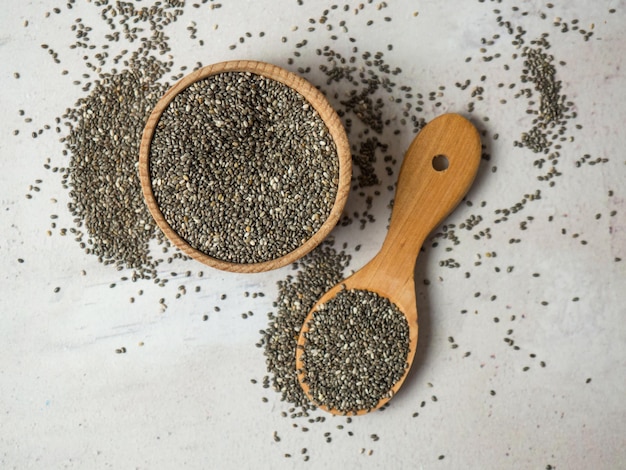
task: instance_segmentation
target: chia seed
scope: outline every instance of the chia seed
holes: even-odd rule
[[[277,81],[250,72],[223,72],[195,82],[177,95],[164,111],[155,130],[150,151],[150,173],[154,195],[166,221],[193,248],[219,260],[244,264],[269,261],[290,253],[313,236],[329,216],[337,193],[339,177],[339,164],[335,145],[323,120],[301,94]]]
[[[307,325],[306,340],[302,356],[304,381],[309,387],[309,394],[317,404],[346,414],[375,408],[380,401],[393,395],[391,388],[402,378],[408,366],[407,359],[409,348],[409,328],[404,314],[388,299],[370,291],[360,290],[342,290],[332,299],[318,307]]]
[[[276,311],[269,315],[270,323],[262,333],[261,345],[264,349],[268,375],[266,380],[280,394],[282,400],[300,406],[305,413],[315,407],[304,394],[297,377],[295,358],[298,334],[307,315],[321,295],[343,279],[343,271],[350,259],[345,253],[336,251],[332,246],[332,238],[323,243],[299,261],[300,268],[295,277],[290,275],[278,282],[278,297],[275,303]]]
[[[78,242],[88,241],[85,252],[96,256],[103,262],[109,260],[137,271],[136,276],[149,278],[156,273],[157,262],[150,258],[148,244],[154,239],[164,242],[143,201],[136,169],[136,157],[145,120],[165,88],[154,81],[160,76],[160,65],[158,61],[147,60],[117,74],[104,75],[89,95],[81,99],[63,116],[70,128],[69,134],[62,139],[71,158],[70,163],[64,174],[63,184],[70,189],[71,201],[68,207],[76,222],[79,229],[85,227],[87,234],[79,230],[76,238]]]

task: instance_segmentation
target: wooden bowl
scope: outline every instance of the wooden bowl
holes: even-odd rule
[[[157,224],[170,241],[188,256],[214,268],[234,272],[262,272],[278,268],[292,263],[312,250],[324,239],[337,223],[345,206],[350,186],[352,168],[351,155],[347,136],[338,116],[321,92],[303,78],[297,75],[272,64],[256,61],[241,60],[222,62],[204,67],[184,77],[165,93],[153,110],[147,121],[140,144],[139,173],[142,191],[149,210]],[[176,232],[166,220],[158,204],[153,191],[150,173],[150,148],[156,127],[163,112],[174,99],[177,94],[195,82],[223,72],[250,72],[279,82],[291,88],[303,96],[317,112],[326,125],[335,145],[339,163],[338,186],[334,204],[328,217],[316,232],[305,242],[289,253],[271,260],[253,263],[234,263],[215,258],[193,247]]]

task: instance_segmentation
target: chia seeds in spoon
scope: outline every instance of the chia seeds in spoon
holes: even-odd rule
[[[392,386],[401,379],[408,367],[407,358],[409,350],[409,328],[404,314],[388,299],[370,291],[350,289],[339,291],[336,296],[318,307],[307,325],[302,360],[305,377],[304,381],[309,387],[309,394],[316,404],[348,414],[376,407],[380,400],[392,397]]]

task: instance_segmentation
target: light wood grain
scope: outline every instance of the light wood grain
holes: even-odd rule
[[[263,272],[290,264],[314,249],[329,233],[335,226],[341,216],[347,200],[352,170],[352,163],[348,140],[345,131],[337,114],[321,92],[300,76],[274,65],[258,61],[241,60],[223,62],[204,67],[186,76],[169,89],[157,104],[148,119],[142,137],[139,155],[139,173],[143,195],[149,210],[157,224],[170,241],[187,255],[207,265],[222,270],[241,273]],[[180,92],[195,82],[216,74],[233,71],[248,72],[263,76],[287,85],[302,95],[318,113],[325,123],[335,144],[339,161],[339,173],[337,195],[329,216],[317,232],[295,250],[279,258],[265,262],[242,264],[227,262],[212,257],[190,246],[166,221],[158,205],[153,192],[150,176],[150,146],[158,122],[163,112],[176,96]]]
[[[379,253],[361,269],[323,295],[307,316],[299,337],[296,355],[296,366],[298,377],[304,391],[311,400],[316,402],[310,395],[302,360],[302,350],[306,342],[304,335],[308,329],[307,324],[317,307],[334,297],[343,286],[349,289],[361,289],[371,291],[389,299],[405,314],[410,329],[410,351],[407,360],[410,365],[413,361],[418,341],[418,316],[415,297],[414,270],[417,255],[425,239],[460,202],[473,182],[480,162],[481,144],[478,132],[468,120],[457,114],[445,114],[435,119],[425,126],[413,141],[406,153],[401,168],[389,229]],[[434,170],[432,162],[436,155],[445,155],[449,163],[448,168],[442,171]],[[400,388],[408,373],[408,367],[404,375],[391,389],[395,393]],[[333,414],[341,414],[338,410],[320,406]],[[390,398],[380,400],[376,408],[383,406]],[[364,409],[355,414],[363,414],[369,411]]]

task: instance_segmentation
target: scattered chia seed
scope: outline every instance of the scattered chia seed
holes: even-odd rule
[[[319,297],[343,278],[343,272],[350,259],[345,253],[336,251],[332,246],[332,238],[319,246],[299,261],[299,270],[295,277],[289,276],[278,283],[278,297],[275,303],[276,312],[270,314],[270,323],[264,332],[260,343],[264,348],[267,370],[270,375],[267,380],[271,382],[273,388],[281,394],[282,400],[300,406],[304,412],[314,408],[302,390],[296,374],[295,355],[298,335],[305,318]]]
[[[63,117],[70,128],[69,134],[62,139],[72,158],[63,178],[64,185],[69,187],[72,200],[68,206],[77,223],[78,232],[76,240],[81,243],[86,239],[85,253],[97,256],[100,261],[136,270],[134,277],[152,278],[156,273],[157,262],[149,256],[149,243],[155,239],[162,243],[166,243],[152,219],[143,200],[136,168],[136,157],[143,128],[148,115],[165,88],[154,81],[162,72],[162,66],[156,61],[145,61],[118,74],[105,75],[88,96],[80,99]],[[86,233],[80,231],[84,226]]]

